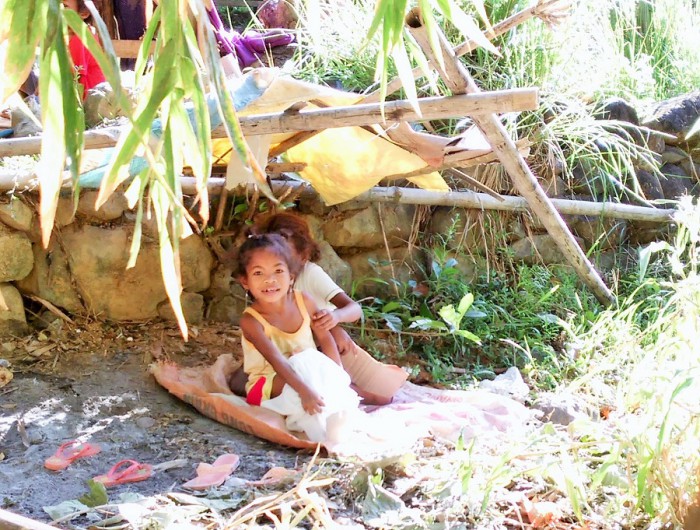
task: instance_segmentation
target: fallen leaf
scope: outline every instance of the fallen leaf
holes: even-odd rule
[[[292,478],[296,476],[297,472],[283,467],[273,467],[266,472],[260,480],[250,482],[251,485],[262,486],[271,486],[276,485],[284,481]]]
[[[79,501],[89,507],[97,507],[108,503],[108,497],[106,488],[103,484],[90,479],[88,482],[89,492],[77,499]]]
[[[4,387],[5,386],[11,382],[13,378],[13,374],[9,369],[4,367],[0,367],[0,388]]]
[[[541,501],[533,502],[526,498],[521,501],[521,509],[528,518],[531,525],[535,528],[541,528],[550,524],[560,521],[563,515],[562,511],[557,503],[546,501]]]

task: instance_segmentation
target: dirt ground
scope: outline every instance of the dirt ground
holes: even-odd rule
[[[310,458],[309,454],[271,444],[208,419],[158,385],[148,371],[150,362],[164,358],[188,365],[212,362],[220,353],[237,352],[239,340],[236,329],[226,325],[190,327],[191,339],[185,344],[175,326],[161,323],[123,325],[94,322],[67,323],[57,318],[45,329],[25,338],[0,339],[0,358],[10,363],[14,379],[0,390],[0,508],[41,521],[51,521],[42,507],[77,498],[88,492],[86,482],[92,477],[105,473],[119,460],[130,459],[154,465],[179,459],[187,460],[182,467],[157,472],[149,480],[117,487],[119,492],[132,491],[148,496],[178,489],[179,485],[194,477],[196,464],[211,461],[223,453],[235,453],[241,456],[241,464],[234,476],[257,480],[273,466],[299,467]],[[63,442],[77,438],[101,445],[102,452],[92,457],[77,460],[65,471],[55,472],[44,469],[43,463]]]

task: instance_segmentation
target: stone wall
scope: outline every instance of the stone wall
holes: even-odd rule
[[[41,246],[36,209],[38,196],[30,194],[0,198],[0,335],[20,335],[29,331],[25,303],[38,304],[46,301],[69,315],[85,315],[105,320],[126,321],[173,317],[162,282],[157,237],[152,223],[145,223],[141,249],[135,267],[126,270],[136,214],[128,210],[123,195],[117,192],[99,211],[94,209],[96,192],[84,191],[75,209],[70,196],[61,197],[56,218],[56,227],[48,249]],[[307,220],[322,249],[321,266],[355,298],[393,293],[393,281],[420,280],[438,247],[441,258],[455,257],[466,281],[472,281],[496,255],[523,262],[564,263],[563,256],[539,222],[526,214],[486,213],[476,210],[351,202],[327,208],[315,194],[304,194],[298,201],[298,210]],[[700,92],[661,104],[651,119],[642,125],[665,133],[663,137],[652,132],[639,139],[653,149],[660,162],[662,177],[640,166],[636,173],[649,199],[674,199],[685,193],[697,194],[700,170],[700,135],[689,140],[684,136],[700,114]],[[192,325],[207,319],[235,323],[247,301],[233,274],[235,264],[219,259],[202,236],[193,235],[181,241],[182,301],[187,321]],[[581,216],[565,216],[566,221],[584,250],[595,248],[594,261],[602,271],[616,266],[616,260],[625,250],[664,236],[669,227],[654,224]],[[634,110],[621,101],[610,101],[603,116],[638,123]],[[544,183],[550,195],[560,197],[578,197],[576,189],[564,182]]]

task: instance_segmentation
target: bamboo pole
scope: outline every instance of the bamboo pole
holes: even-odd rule
[[[48,525],[48,524],[38,521],[4,510],[0,509],[0,529],[5,530],[56,530],[56,527]]]
[[[284,112],[245,116],[239,118],[242,131],[245,136],[264,135],[294,131],[308,131],[320,129],[390,123],[420,119],[430,120],[457,116],[487,114],[498,111],[536,110],[538,97],[536,89],[522,88],[479,94],[473,94],[444,97],[422,98],[418,103],[421,112],[417,112],[409,101],[401,100],[390,102],[383,105],[375,104],[356,105],[288,113]],[[0,141],[0,157],[33,154],[40,154],[41,136]],[[116,127],[86,131],[84,135],[84,149],[96,149],[115,146],[122,129]],[[227,132],[221,127],[217,127],[212,133],[212,138],[225,138]]]
[[[516,189],[527,201],[535,215],[539,218],[564,255],[601,303],[608,304],[614,302],[615,298],[574,238],[566,224],[540,185],[497,116],[496,114],[484,115],[472,115],[473,120],[487,139],[511,178]],[[456,56],[440,29],[436,29],[442,50],[444,62],[444,69],[432,56],[432,52],[427,33],[422,23],[419,8],[413,8],[406,17],[406,23],[410,32],[426,55],[432,58],[440,76],[453,94],[476,93],[481,92],[469,73]]]
[[[453,207],[471,209],[518,212],[533,212],[527,200],[521,197],[507,196],[493,197],[487,194],[468,191],[443,192],[393,186],[391,187],[375,187],[355,197],[353,201]],[[568,215],[581,215],[620,219],[665,223],[673,221],[674,209],[663,209],[609,202],[595,202],[561,199],[551,199],[551,203],[560,213]],[[292,191],[301,194],[319,195],[308,183],[293,181],[272,181],[272,189],[275,194]],[[192,177],[181,177],[183,194],[196,194],[196,180]],[[212,193],[225,186],[225,178],[209,178],[208,187]]]

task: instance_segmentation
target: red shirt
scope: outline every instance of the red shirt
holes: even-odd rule
[[[87,96],[88,90],[98,84],[105,81],[104,75],[99,65],[94,57],[83,44],[78,35],[71,35],[69,39],[69,51],[78,77],[78,81],[83,85],[83,100]]]

